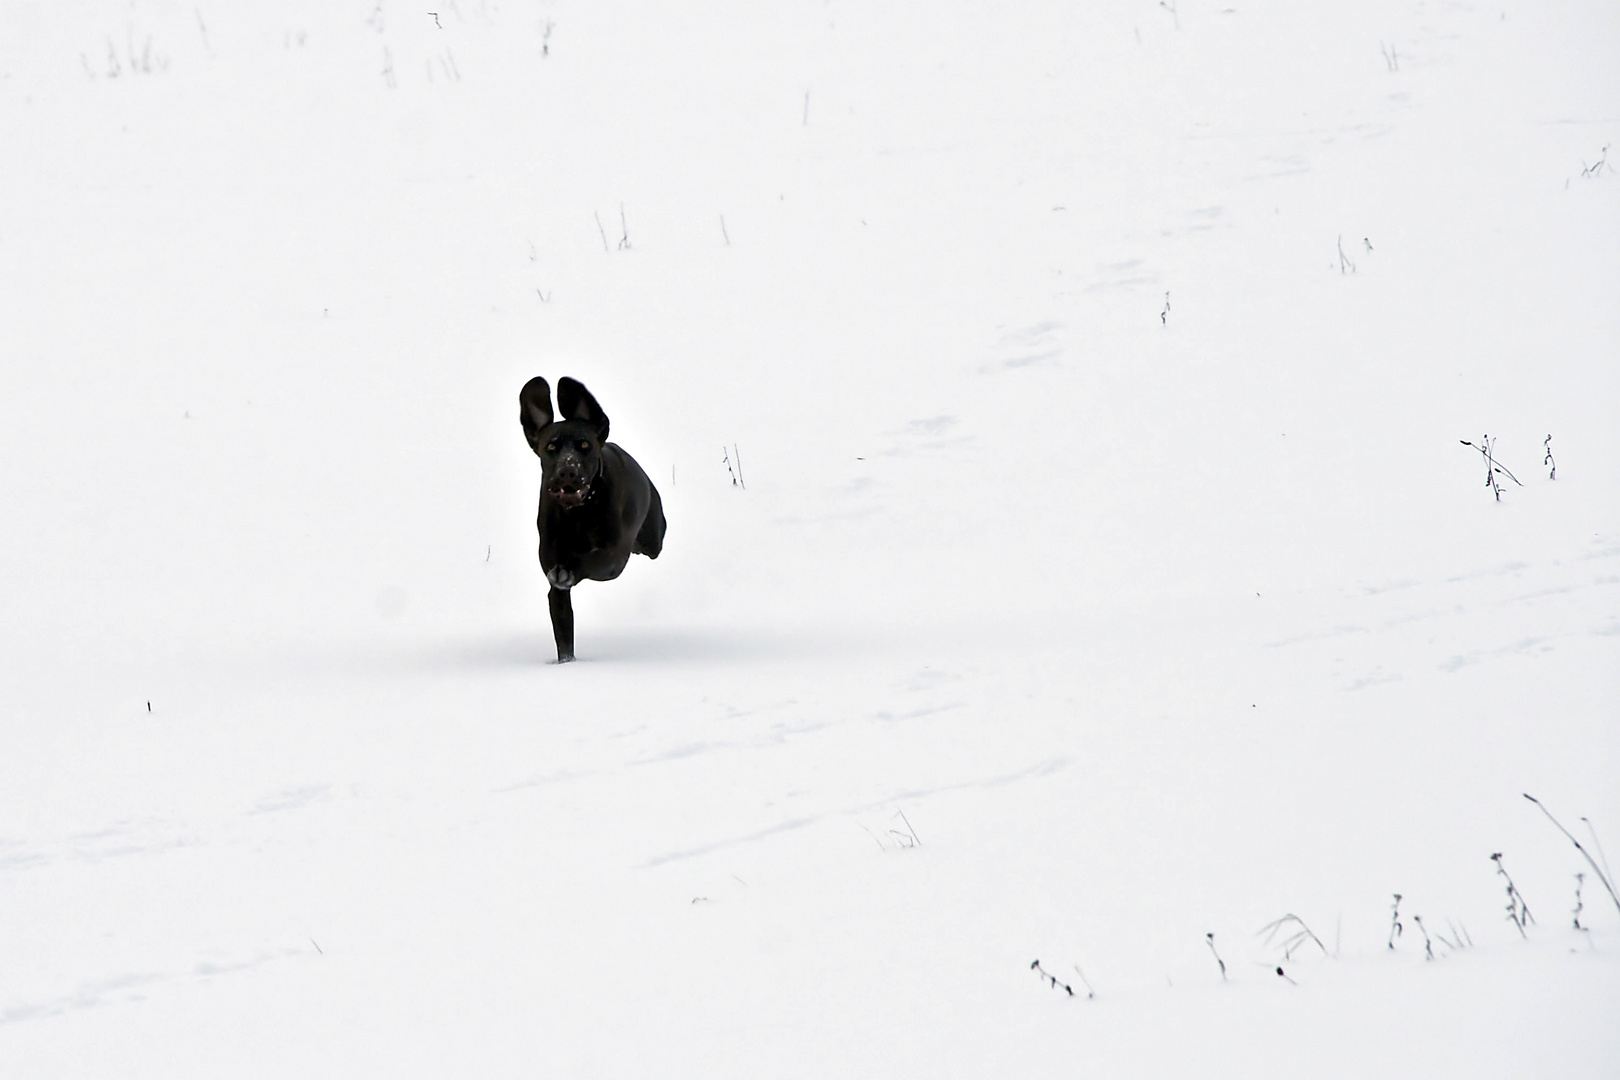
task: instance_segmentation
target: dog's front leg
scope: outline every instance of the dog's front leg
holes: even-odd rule
[[[569,589],[552,586],[549,591],[548,602],[558,657],[558,663],[570,662],[574,660],[574,622],[571,601],[571,593]]]

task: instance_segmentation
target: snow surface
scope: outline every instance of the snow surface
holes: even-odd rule
[[[1527,791],[1581,838],[1620,850],[1620,148],[1620,7],[1610,1],[1094,3],[478,3],[11,3],[0,18],[0,633],[0,1075],[7,1077],[1170,1077],[1612,1077],[1620,1073],[1620,913]],[[554,665],[532,524],[539,468],[519,433],[516,392],[532,374],[583,379],[662,492],[671,527],[663,558],[577,592],[579,663]],[[1475,443],[1487,433],[1518,480],[1493,499]],[[1524,939],[1508,920],[1496,852],[1536,917]],[[1289,951],[1259,931],[1290,914],[1321,940]]]

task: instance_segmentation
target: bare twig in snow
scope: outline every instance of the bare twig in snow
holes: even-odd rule
[[[1077,964],[1074,967],[1080,980],[1087,990],[1087,995],[1088,999],[1095,999],[1095,994],[1094,989],[1089,982]]]
[[[897,815],[906,826],[906,833],[902,834],[897,830],[890,830],[892,834],[900,838],[906,847],[916,847],[921,846],[921,841],[902,810],[897,810]]]
[[[1070,997],[1074,997],[1074,991],[1069,984],[1062,982],[1045,970],[1037,959],[1030,964],[1031,969],[1036,971],[1040,977],[1047,981],[1053,989],[1063,988]]]
[[[1600,841],[1595,832],[1594,828],[1588,818],[1583,816],[1579,819],[1586,827],[1593,846],[1598,853],[1598,859],[1601,864],[1605,874],[1613,874],[1610,870]]]
[[[1507,907],[1507,919],[1514,924],[1522,936],[1526,936],[1525,924],[1535,922],[1525,901],[1505,869],[1502,860],[1502,853],[1498,852],[1489,856],[1497,868],[1497,872],[1506,882]]]
[[[1496,501],[1500,501],[1502,487],[1496,478],[1499,474],[1505,476],[1517,486],[1523,486],[1509,470],[1494,458],[1494,440],[1486,434],[1482,436],[1482,443],[1477,445],[1467,440],[1460,440],[1461,444],[1475,449],[1481,453],[1487,467],[1486,486],[1492,490]]]
[[[1329,953],[1320,940],[1297,915],[1287,914],[1261,929],[1258,934],[1265,934],[1265,944],[1269,945],[1281,934],[1287,931],[1281,942],[1284,949],[1284,960],[1291,960],[1293,952],[1308,941],[1314,943],[1325,957]]]
[[[1604,870],[1581,843],[1553,816],[1539,800],[1526,793],[1524,797],[1536,805],[1548,818],[1572,843],[1581,854],[1605,888],[1618,910],[1620,910],[1620,896],[1617,896],[1613,884]]]
[[[1216,948],[1214,940],[1214,933],[1209,931],[1206,935],[1206,942],[1218,964],[1223,981],[1227,982],[1227,972],[1226,967]]]
[[[723,462],[726,466],[731,477],[732,485],[746,490],[746,485],[742,480],[740,458],[736,459],[735,468],[733,462],[736,451],[735,444],[731,449],[722,446]]]
[[[1426,960],[1432,960],[1436,958],[1433,951],[1430,938],[1420,916],[1414,914],[1411,918],[1423,934],[1425,947],[1425,956]]]

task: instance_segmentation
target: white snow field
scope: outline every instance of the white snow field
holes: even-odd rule
[[[613,2],[6,2],[0,26],[0,1077],[61,1077],[1559,1077],[1620,1076],[1620,907],[1534,794],[1595,860],[1620,844],[1620,6],[1609,0],[1295,2]],[[533,524],[540,469],[518,429],[518,388],[567,374],[586,382],[662,493],[670,525],[664,556],[576,590],[578,664],[555,665]],[[1513,474],[1493,496],[1480,442]]]

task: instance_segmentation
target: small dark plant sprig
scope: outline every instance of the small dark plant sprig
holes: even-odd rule
[[[1095,992],[1089,981],[1084,975],[1078,964],[1073,965],[1080,980],[1087,990],[1087,999],[1095,999]]]
[[[1432,946],[1432,942],[1420,916],[1414,914],[1411,918],[1414,923],[1422,933],[1424,938],[1425,952],[1425,959],[1431,961],[1436,959]]]
[[[740,454],[735,444],[729,450],[722,446],[723,460],[731,477],[732,486],[746,490],[746,484],[742,477],[742,468],[740,462]]]
[[[1549,467],[1548,479],[1552,480],[1556,480],[1556,462],[1550,447],[1550,443],[1552,435],[1548,434],[1544,441],[1545,454],[1543,464]]]
[[[1501,852],[1491,854],[1490,858],[1496,866],[1496,871],[1506,882],[1507,903],[1505,908],[1508,921],[1512,922],[1519,931],[1522,937],[1526,937],[1525,925],[1535,921],[1528,908],[1527,904],[1504,867]]]
[[[1447,922],[1452,936],[1448,938],[1437,931],[1435,937],[1452,951],[1460,951],[1472,945],[1471,937],[1467,933],[1465,925],[1454,923],[1448,917]]]
[[[1465,926],[1461,926],[1448,918],[1446,922],[1452,936],[1448,937],[1437,929],[1431,936],[1420,915],[1415,914],[1410,917],[1423,935],[1426,961],[1441,958],[1435,953],[1434,946],[1437,942],[1451,952],[1459,952],[1473,944]]]
[[[1228,981],[1227,968],[1216,948],[1213,931],[1206,933],[1206,942],[1212,954],[1217,961],[1223,982]]]
[[[1590,820],[1583,815],[1580,820],[1587,830],[1592,842],[1593,847],[1597,850],[1599,861],[1602,865],[1605,874],[1612,874],[1600,841]]]
[[[118,78],[126,68],[132,74],[151,74],[154,66],[151,36],[147,36],[141,51],[136,50],[133,27],[127,28],[125,62],[121,63],[121,57],[110,34],[107,39],[108,54],[106,78]],[[167,55],[159,54],[154,58],[158,71],[167,71],[169,61]],[[81,62],[89,76],[95,77],[85,54],[81,53]],[[203,30],[204,43],[207,47],[206,26]]]
[[[897,810],[896,815],[904,825],[905,832],[892,828],[888,831],[903,848],[921,847],[920,839],[904,814],[903,810]]]
[[[1581,854],[1611,897],[1617,909],[1620,910],[1620,896],[1617,896],[1615,889],[1603,866],[1598,863],[1587,850],[1546,808],[1540,801],[1527,793],[1523,797],[1536,805],[1548,818],[1572,843]],[[1592,830],[1594,845],[1597,846],[1595,830]],[[1602,848],[1598,846],[1599,854],[1602,855]],[[1586,825],[1591,829],[1589,820]]]
[[[1261,929],[1256,936],[1265,935],[1265,944],[1269,945],[1280,936],[1285,960],[1291,960],[1293,952],[1301,947],[1307,942],[1314,943],[1324,956],[1328,956],[1328,952],[1320,940],[1299,917],[1290,913],[1274,921]]]
[[[1575,895],[1575,906],[1572,913],[1573,928],[1578,931],[1585,932],[1589,929],[1581,924],[1581,914],[1583,910],[1582,891],[1584,883],[1585,874],[1579,871],[1574,875],[1576,880]]]
[[[1500,501],[1502,489],[1497,477],[1500,475],[1505,476],[1517,486],[1523,486],[1509,470],[1494,458],[1494,440],[1487,435],[1483,435],[1481,444],[1477,445],[1467,440],[1460,440],[1461,444],[1472,448],[1481,453],[1487,467],[1486,486],[1492,490],[1496,501]]]
[[[1388,943],[1388,948],[1392,950],[1395,948],[1395,941],[1403,934],[1403,926],[1400,920],[1399,908],[1402,897],[1399,893],[1393,893],[1392,920]]]
[[[1350,260],[1344,250],[1342,240],[1342,233],[1338,238],[1337,247],[1339,259],[1339,268],[1342,275],[1356,273],[1356,267],[1353,261]]]
[[[889,851],[891,843],[896,850],[908,850],[921,847],[922,842],[903,811],[897,809],[890,819],[899,821],[905,828],[889,827],[883,830],[888,839],[863,825],[861,827],[871,837],[881,850]]]
[[[461,78],[458,67],[455,62],[451,49],[447,46],[437,57],[441,70],[447,81],[460,82]],[[432,80],[432,62],[428,61],[428,73],[430,81]]]
[[[1609,145],[1602,146],[1601,157],[1591,165],[1583,165],[1582,177],[1587,178],[1593,178],[1601,175],[1607,164],[1606,158]]]
[[[1031,962],[1030,968],[1038,973],[1041,978],[1048,982],[1053,989],[1061,988],[1071,997],[1075,996],[1071,985],[1061,981],[1042,967],[1038,959]]]

